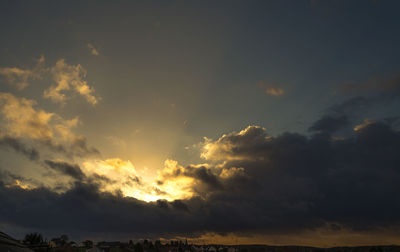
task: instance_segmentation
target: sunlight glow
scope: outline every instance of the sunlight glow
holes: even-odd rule
[[[184,199],[192,197],[194,194],[191,189],[194,182],[193,178],[180,176],[163,181],[163,183],[158,184],[153,181],[143,181],[130,161],[127,161],[117,158],[112,159],[87,161],[83,163],[83,170],[86,175],[91,176],[100,176],[104,179],[99,181],[101,191],[110,193],[121,192],[124,196],[131,197],[148,202],[160,200],[166,200],[171,201],[179,199]],[[166,170],[171,169],[178,164],[169,161]]]

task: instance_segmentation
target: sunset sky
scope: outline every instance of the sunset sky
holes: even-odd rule
[[[197,243],[251,244],[331,246],[381,244],[400,244],[400,38],[399,0],[330,1],[326,0],[255,1],[1,1],[0,10],[0,230],[18,238],[29,232],[39,232],[50,238],[66,233],[73,239],[120,240],[145,238],[158,239],[186,238]]]

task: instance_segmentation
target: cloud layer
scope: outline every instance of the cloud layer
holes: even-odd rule
[[[357,111],[368,108],[376,101],[386,99],[387,96],[365,98],[355,97],[327,109],[324,115],[310,126],[307,134],[286,132],[274,137],[263,126],[251,125],[237,132],[227,133],[215,140],[207,138],[199,145],[204,163],[180,165],[178,161],[168,159],[153,181],[143,181],[131,161],[118,158],[101,159],[97,149],[88,145],[85,137],[74,132],[80,121],[78,117],[66,119],[58,114],[44,110],[34,100],[15,96],[10,93],[0,93],[0,146],[23,156],[48,173],[42,173],[53,179],[53,183],[41,183],[10,172],[0,172],[0,223],[28,229],[43,230],[59,227],[65,232],[73,234],[112,232],[156,236],[186,236],[199,237],[210,233],[243,235],[260,234],[287,234],[324,228],[351,231],[377,231],[383,229],[398,230],[400,222],[400,201],[392,196],[400,193],[400,159],[397,152],[400,148],[400,134],[394,127],[399,118],[395,117],[382,120],[369,120],[357,121]],[[26,87],[28,80],[38,77],[32,74],[48,72],[55,84],[44,91],[44,97],[61,104],[69,100],[71,91],[85,98],[88,103],[95,105],[100,99],[86,82],[86,70],[80,65],[68,65],[64,59],[58,60],[54,67],[44,69],[44,57],[34,70],[3,72],[10,83],[20,88]],[[260,86],[268,95],[279,96],[285,92],[282,88],[261,82]],[[343,130],[351,134],[339,135]]]
[[[400,147],[400,134],[384,122],[373,122],[363,126],[350,137],[339,140],[332,138],[330,125],[326,130],[323,123],[315,123],[316,132],[309,136],[289,132],[275,137],[268,135],[266,129],[258,126],[250,126],[239,132],[224,135],[215,141],[208,139],[204,145],[203,156],[209,163],[182,167],[175,161],[168,161],[164,170],[160,171],[157,186],[159,194],[168,193],[168,184],[176,182],[175,188],[189,193],[181,200],[169,201],[161,200],[147,203],[117,192],[112,193],[101,189],[104,182],[100,177],[82,180],[83,174],[78,167],[59,162],[46,161],[51,168],[77,178],[71,188],[60,194],[45,188],[26,190],[16,186],[0,185],[1,221],[28,228],[43,229],[53,226],[62,227],[70,233],[88,232],[95,233],[100,230],[158,235],[162,234],[198,236],[207,232],[228,233],[280,233],[297,232],[329,226],[335,229],[358,230],[377,230],[381,228],[397,228],[400,223],[400,201],[395,197],[400,191],[400,159],[397,151]]]

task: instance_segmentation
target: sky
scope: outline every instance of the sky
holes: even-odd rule
[[[400,63],[399,2],[386,0],[343,1],[339,0],[259,1],[1,1],[0,13],[0,230],[21,239],[27,232],[39,232],[50,238],[67,233],[72,239],[115,240],[147,238],[156,239],[185,239],[197,243],[252,244],[328,246],[383,244],[399,244],[400,202],[397,196],[400,192]]]

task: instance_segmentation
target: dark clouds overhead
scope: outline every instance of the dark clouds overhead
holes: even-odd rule
[[[38,160],[40,157],[39,152],[36,148],[26,146],[26,145],[16,138],[14,138],[9,136],[5,136],[1,138],[0,139],[0,146],[2,146],[6,148],[10,148],[14,150],[16,152],[21,154],[25,156],[31,160]]]
[[[94,179],[75,183],[72,188],[61,194],[56,193],[44,188],[29,190],[1,185],[0,189],[1,213],[0,221],[16,225],[40,230],[56,226],[74,234],[104,230],[115,232],[143,233],[156,236],[163,233],[175,235],[200,234],[206,232],[259,232],[263,233],[299,231],[323,226],[327,223],[335,223],[336,227],[358,230],[375,230],[382,227],[397,227],[400,223],[400,201],[395,197],[400,191],[400,156],[397,152],[400,148],[400,134],[384,122],[374,122],[366,125],[358,130],[350,137],[340,140],[333,140],[328,130],[313,134],[309,137],[294,133],[285,133],[276,137],[268,136],[265,129],[258,127],[250,127],[238,133],[231,133],[209,143],[215,152],[209,154],[208,158],[219,161],[212,165],[207,166],[195,165],[177,169],[164,177],[165,181],[180,176],[194,178],[193,190],[198,195],[190,199],[170,202],[162,201],[148,203],[120,195],[101,192]],[[85,177],[78,166],[46,160],[46,164],[53,169],[80,180]],[[219,155],[224,158],[217,159],[214,155]]]
[[[85,175],[80,168],[79,165],[67,163],[68,162],[59,161],[45,160],[44,163],[49,167],[52,169],[65,175],[67,175],[75,179],[80,181],[84,179],[86,177]]]
[[[332,133],[345,126],[349,123],[347,117],[343,115],[342,116],[336,117],[329,116],[325,116],[314,123],[309,129],[309,131],[318,131]]]

